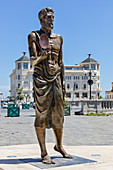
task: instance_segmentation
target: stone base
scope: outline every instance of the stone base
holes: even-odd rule
[[[38,158],[37,159],[33,158],[23,159],[18,159],[21,161],[25,163],[28,163],[38,168],[43,169],[55,168],[65,166],[69,166],[79,164],[92,163],[96,162],[96,161],[88,159],[81,157],[73,156],[73,159],[67,159],[60,156],[52,156],[51,159],[56,163],[54,164],[44,164],[40,161],[42,160]]]

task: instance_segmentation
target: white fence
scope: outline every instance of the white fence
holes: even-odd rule
[[[80,114],[95,113],[102,113],[100,112],[109,113],[113,113],[113,100],[111,99],[100,99],[94,100],[96,99],[89,100],[85,100],[85,99],[83,100],[77,100],[69,102],[69,103],[71,110],[71,114]]]

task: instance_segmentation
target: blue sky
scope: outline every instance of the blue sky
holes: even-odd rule
[[[113,80],[113,73],[112,75],[113,67],[113,0],[31,0],[5,0],[0,2],[0,56],[0,91],[3,91],[5,97],[6,95],[7,97],[9,88],[10,82],[9,76],[14,68],[15,66],[15,60],[21,57],[23,51],[27,51],[27,56],[29,56],[28,50],[27,37],[31,31],[40,29],[40,24],[37,16],[39,11],[40,10],[45,7],[52,7],[55,13],[55,17],[54,26],[53,32],[61,34],[63,37],[64,42],[63,45],[63,57],[64,64],[68,64],[72,65],[74,64],[78,64],[82,61],[87,58],[87,54],[91,53],[93,58],[99,62],[100,62],[100,70],[102,94],[103,97],[106,90],[111,90],[111,83]]]

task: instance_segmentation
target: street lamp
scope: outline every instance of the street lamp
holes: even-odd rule
[[[87,74],[89,77],[88,81],[86,82],[89,84],[90,88],[90,94],[89,99],[91,99],[91,87],[93,83],[92,77],[95,77],[97,73],[97,71],[96,70],[92,71],[90,67],[89,71],[85,70],[84,69],[84,73],[85,77]],[[89,56],[90,58],[91,53]]]
[[[72,102],[74,98],[74,92],[76,88],[76,82],[74,82],[73,87],[73,91]]]

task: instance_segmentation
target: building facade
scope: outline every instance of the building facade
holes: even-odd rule
[[[90,54],[89,57],[78,65],[65,65],[65,77],[66,95],[66,100],[71,101],[73,101],[77,99],[89,99],[90,91],[89,84],[88,86],[89,75],[88,77],[89,72],[92,72],[92,77],[93,83],[91,87],[91,95],[93,99],[97,99],[100,94],[101,89],[100,88],[100,63],[90,57]],[[33,87],[33,69],[30,64],[30,60],[24,53],[22,57],[15,61],[15,68],[12,72],[10,76],[10,85],[11,95],[15,97],[17,96],[17,90],[21,87],[23,87],[23,89],[22,93],[25,95],[27,95],[27,93],[30,97],[30,101],[33,101],[33,95],[32,91]],[[95,71],[96,69],[96,73],[95,75]],[[87,70],[87,74],[86,72]]]
[[[105,98],[108,99],[113,99],[113,81],[112,83],[112,89],[109,91],[105,91]]]
[[[88,84],[89,77],[89,73],[90,71],[92,75],[91,79],[93,80],[93,83],[91,87],[91,96],[93,99],[97,99],[100,95],[101,88],[100,87],[100,63],[95,60],[94,59],[90,57],[90,53],[89,56],[89,57],[78,65],[65,65],[65,76],[66,94],[66,100],[71,101],[73,101],[77,99],[82,99],[84,98],[89,99],[90,93],[90,88]]]
[[[25,55],[25,51],[23,55],[23,56],[17,60],[15,62],[15,68],[12,72],[9,77],[10,77],[10,85],[11,95],[15,97],[17,96],[17,90],[21,87],[23,87],[22,94],[24,95],[28,95],[29,97],[29,101],[33,101],[33,93],[32,95],[33,81],[32,77],[33,73],[33,70],[30,64],[30,59],[26,56]]]

